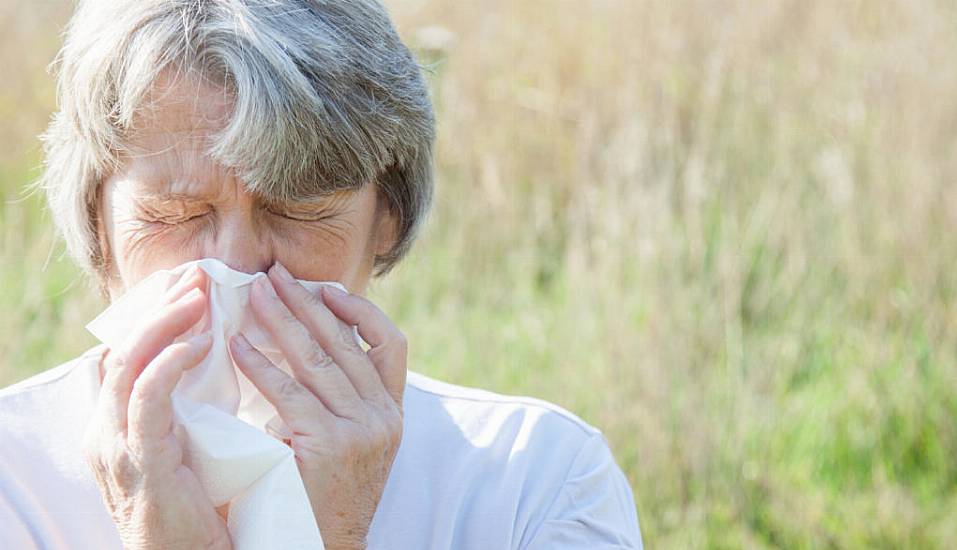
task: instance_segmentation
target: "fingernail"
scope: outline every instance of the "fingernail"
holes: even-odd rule
[[[243,351],[248,351],[252,349],[252,348],[248,341],[242,333],[236,333],[231,339],[231,341],[238,350]]]
[[[278,261],[275,261],[274,268],[277,275],[283,282],[290,283],[294,281],[293,277],[291,275],[285,267]]]
[[[201,290],[198,288],[193,288],[183,296],[179,301],[183,302],[189,301],[195,298],[201,294]]]
[[[337,287],[329,284],[323,286],[324,289],[332,295],[338,297],[342,297],[348,295],[348,293]]]
[[[195,335],[188,340],[188,344],[200,347],[204,347],[210,344],[212,339],[212,334],[208,331]]]

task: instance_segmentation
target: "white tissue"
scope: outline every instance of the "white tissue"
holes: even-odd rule
[[[219,260],[206,258],[154,273],[132,288],[87,325],[87,329],[110,348],[119,346],[142,317],[155,310],[166,292],[191,265],[197,265],[208,274],[208,308],[203,319],[177,342],[206,330],[211,330],[213,340],[210,352],[201,364],[185,372],[172,395],[174,429],[185,445],[184,462],[196,475],[215,507],[230,503],[227,526],[236,550],[287,549],[323,549],[322,540],[292,450],[279,439],[292,435],[272,406],[232,363],[227,346],[229,338],[241,331],[254,346],[287,373],[292,372],[278,348],[271,342],[267,332],[259,327],[247,307],[250,284],[265,273],[249,274],[233,270]],[[346,290],[337,282],[299,281],[313,293],[324,283]]]

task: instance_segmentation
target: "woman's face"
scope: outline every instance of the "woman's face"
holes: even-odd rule
[[[230,105],[227,96],[219,89],[185,79],[175,84],[160,80],[153,91],[153,108],[139,117],[129,143],[136,152],[123,159],[118,170],[103,183],[99,221],[100,238],[108,263],[108,289],[112,300],[152,272],[204,257],[218,258],[232,268],[246,272],[266,271],[274,262],[281,262],[297,279],[341,281],[352,292],[363,293],[372,271],[374,255],[387,253],[394,239],[394,218],[384,203],[380,206],[374,184],[366,184],[359,190],[337,192],[314,202],[285,204],[266,202],[248,193],[236,175],[204,154],[214,133],[225,125]]]

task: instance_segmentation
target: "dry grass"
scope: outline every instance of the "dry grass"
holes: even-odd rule
[[[957,356],[957,83],[955,7],[931,0],[802,0],[759,2],[704,0],[496,0],[456,2],[398,0],[389,3],[401,32],[429,64],[440,124],[437,209],[413,256],[371,293],[412,340],[413,369],[451,381],[550,399],[604,429],[636,492],[645,540],[652,548],[957,547]],[[0,6],[3,82],[0,86],[1,137],[0,284],[0,381],[11,381],[66,359],[93,342],[77,328],[100,307],[66,261],[53,260],[41,275],[52,241],[36,199],[13,202],[37,161],[35,139],[52,107],[51,84],[43,72],[68,9],[60,1],[39,11],[38,3]]]

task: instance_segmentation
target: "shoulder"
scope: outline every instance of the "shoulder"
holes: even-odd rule
[[[411,437],[429,444],[441,444],[446,451],[457,447],[459,452],[481,460],[490,467],[497,468],[506,462],[511,469],[534,467],[541,455],[548,455],[553,466],[564,460],[569,462],[590,438],[603,438],[601,431],[559,405],[538,398],[516,395],[508,395],[443,382],[418,373],[409,372],[404,400],[406,419],[405,426]]]
[[[0,519],[0,548],[33,547],[41,541],[61,547],[50,541],[65,541],[80,537],[91,541],[102,535],[101,543],[110,539],[113,528],[81,452],[82,436],[97,396],[99,379],[98,366],[101,350],[93,348],[78,357],[0,390]],[[97,543],[96,547],[112,547]]]
[[[89,349],[80,355],[72,359],[8,386],[0,389],[0,403],[11,403],[15,401],[63,384],[76,368],[82,366],[88,366],[93,362],[98,361],[106,349],[104,345],[98,345]]]
[[[410,371],[408,375],[406,399],[411,400],[418,405],[439,406],[453,414],[457,413],[456,418],[471,427],[482,428],[490,426],[501,427],[498,423],[516,422],[541,424],[548,429],[566,432],[569,437],[583,441],[590,437],[601,433],[599,429],[589,424],[571,412],[560,406],[544,400],[528,396],[508,395],[477,388],[466,387],[441,381],[422,374]],[[479,418],[481,422],[474,426],[472,421]],[[482,413],[476,418],[476,413]]]
[[[437,444],[447,451],[457,448],[458,459],[474,457],[475,472],[487,469],[486,475],[527,475],[521,482],[528,484],[540,483],[552,487],[558,487],[574,477],[576,468],[589,469],[589,463],[617,467],[606,438],[601,430],[559,405],[534,397],[503,394],[444,382],[410,371],[405,394],[406,424],[417,444],[424,449]]]
[[[444,503],[436,508],[469,520],[458,527],[466,532],[475,528],[477,540],[484,536],[477,518],[485,518],[499,529],[506,525],[512,530],[505,534],[513,547],[528,548],[534,542],[555,542],[565,535],[553,531],[580,524],[587,526],[584,533],[567,535],[596,544],[620,535],[622,541],[638,531],[634,502],[626,479],[620,470],[601,430],[560,406],[541,399],[499,393],[442,382],[418,373],[409,372],[404,397],[405,429],[395,467],[397,475],[389,480],[394,494],[415,494],[433,503]],[[431,521],[454,524],[456,519],[439,515]],[[609,532],[588,530],[596,524]]]
[[[54,459],[59,458],[58,450],[64,454],[74,451],[63,444],[76,439],[78,429],[83,428],[95,401],[99,385],[98,362],[103,350],[99,345],[71,360],[0,390],[0,431],[4,444],[0,450],[0,462],[22,461],[28,453],[51,452]]]

